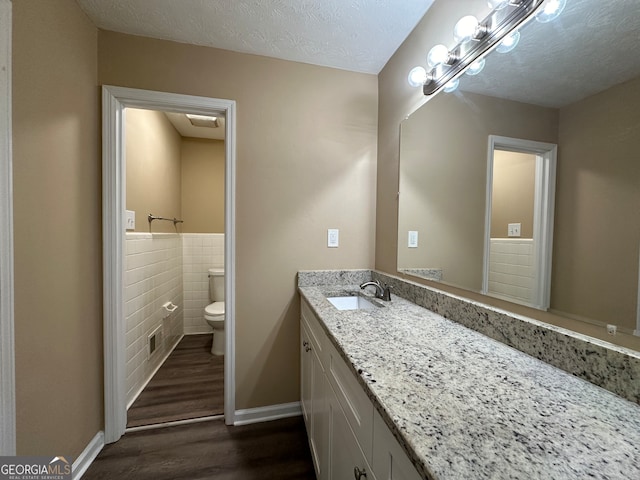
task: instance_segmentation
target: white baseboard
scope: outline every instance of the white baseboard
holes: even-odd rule
[[[104,438],[104,431],[99,431],[89,443],[82,453],[80,455],[74,462],[72,466],[72,480],[78,480],[81,478],[105,445]]]
[[[243,425],[268,421],[302,415],[300,402],[294,402],[290,403],[247,409],[237,410],[236,409],[234,425],[238,426]]]

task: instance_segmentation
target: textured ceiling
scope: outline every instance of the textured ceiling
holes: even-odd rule
[[[553,22],[542,24],[534,20],[522,28],[520,44],[509,54],[492,53],[487,57],[485,69],[476,77],[462,76],[460,86],[461,90],[550,107],[562,107],[629,80],[640,76],[640,0],[568,0],[564,12]]]
[[[99,28],[137,35],[207,46],[354,71],[377,74],[427,11],[434,0],[76,0],[81,7]]]

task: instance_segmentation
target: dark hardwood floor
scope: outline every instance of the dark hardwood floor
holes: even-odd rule
[[[210,353],[212,342],[212,334],[185,335],[127,412],[127,427],[132,427],[223,414],[224,361],[224,356],[215,356]]]
[[[222,419],[190,424],[126,433],[117,443],[106,446],[83,476],[84,480],[128,479],[137,480],[193,480],[204,479],[227,480],[263,480],[267,479],[290,480],[314,480],[315,476],[302,417],[297,417],[237,427],[225,425]]]

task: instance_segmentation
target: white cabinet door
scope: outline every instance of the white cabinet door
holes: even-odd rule
[[[310,433],[311,399],[311,360],[312,358],[307,349],[310,348],[309,335],[304,322],[301,322],[300,328],[301,346],[300,366],[301,370],[301,408],[308,433]]]
[[[379,480],[420,480],[422,479],[402,448],[384,422],[379,413],[375,410],[374,414],[373,437],[373,452],[372,469]]]
[[[334,393],[328,388],[329,393],[327,397],[328,401],[329,417],[329,430],[330,434],[329,445],[330,451],[329,480],[375,480],[375,477],[370,468],[351,428]]]
[[[311,453],[318,480],[327,480],[328,455],[327,451],[328,433],[327,435],[328,424],[326,400],[326,378],[318,354],[318,346],[313,336],[309,334],[308,326],[304,320],[301,324],[301,404],[307,431]]]
[[[310,444],[316,467],[317,480],[326,480],[328,477],[327,469],[329,460],[328,455],[328,412],[326,399],[327,385],[326,378],[322,366],[318,357],[316,348],[312,341],[310,354],[311,360],[311,399],[312,407],[310,419],[311,423]]]

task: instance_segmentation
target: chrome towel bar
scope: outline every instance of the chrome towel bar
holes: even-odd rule
[[[172,221],[175,227],[177,223],[184,223],[184,221],[183,220],[179,220],[174,217],[175,218],[167,218],[156,216],[152,214],[148,214],[148,222],[150,223],[154,220]]]

